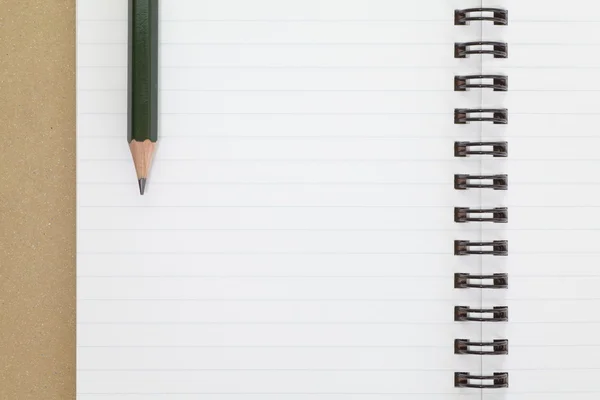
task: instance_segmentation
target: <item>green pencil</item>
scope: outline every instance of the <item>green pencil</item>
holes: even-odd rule
[[[129,0],[128,70],[128,141],[134,164],[139,185],[140,194],[144,194],[146,184],[153,157],[158,136],[157,128],[158,118],[158,29],[159,0]]]

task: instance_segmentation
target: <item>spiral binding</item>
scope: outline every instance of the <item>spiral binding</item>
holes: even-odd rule
[[[495,8],[471,8],[469,9],[455,10],[455,25],[467,25],[469,21],[492,21],[496,25],[508,25],[508,14],[507,10]],[[471,13],[492,13],[492,16],[487,16],[483,15],[477,16],[470,16]]]
[[[486,41],[475,41],[471,42],[459,42],[455,43],[455,58],[466,58],[472,54],[493,55],[494,58],[508,58],[508,46],[506,42]],[[471,47],[476,47],[475,49],[471,49]]]
[[[505,273],[501,273],[489,275],[475,275],[467,273],[455,273],[455,283],[454,287],[463,289],[464,288],[498,289],[504,289],[508,288],[508,275]],[[482,282],[486,280],[490,280],[493,282],[486,284]],[[480,283],[472,283],[471,280],[483,281]]]
[[[463,76],[455,76],[454,81],[454,91],[466,91],[472,88],[481,88],[479,89],[488,88],[493,89],[493,91],[508,91],[508,77],[503,75],[467,75]],[[471,80],[481,80],[481,83],[470,83]],[[491,83],[483,83],[483,81],[486,81],[491,79]]]
[[[504,240],[496,240],[489,242],[474,242],[466,240],[454,240],[454,254],[459,256],[478,255],[506,256],[508,253],[508,241]],[[480,248],[487,247],[491,250],[484,250],[480,249],[476,250],[472,250],[473,247]]]
[[[508,176],[504,174],[494,175],[480,175],[458,174],[454,174],[454,185],[455,189],[460,190],[465,190],[473,188],[477,188],[484,189],[490,188],[496,190],[507,190],[508,186]],[[492,183],[471,183],[471,180],[477,180],[481,181],[490,180]]]
[[[455,339],[454,348],[454,354],[471,355],[504,355],[508,354],[508,340],[504,339],[498,339],[491,342],[474,342],[467,339]],[[480,348],[480,350],[471,350],[472,347]]]
[[[477,309],[466,306],[455,306],[455,315],[454,320],[457,321],[488,322],[504,322],[508,321],[508,306],[501,306],[485,309]],[[470,314],[477,314],[480,316],[473,316]],[[486,315],[492,315],[490,316],[484,316]]]
[[[507,388],[509,375],[507,372],[503,372],[495,373],[489,376],[473,375],[469,373],[465,372],[455,372],[455,387],[460,388],[472,388],[483,389],[490,388],[494,389],[501,388]],[[478,384],[471,383],[472,380],[477,380],[482,382]],[[492,381],[486,384],[485,381]]]
[[[508,223],[508,209],[505,207],[499,207],[491,209],[474,209],[466,207],[455,207],[454,212],[454,221],[458,223],[478,222]],[[491,214],[491,217],[471,217],[470,214]]]
[[[454,151],[455,157],[466,157],[470,155],[491,155],[494,157],[508,157],[508,146],[507,142],[476,142],[458,141],[455,142]],[[484,147],[486,146],[491,146],[493,150],[470,150],[471,147]]]
[[[465,124],[471,122],[491,122],[495,124],[508,124],[508,109],[472,109],[458,108],[454,110],[454,124]],[[468,116],[473,113],[477,113],[482,114],[486,113],[490,113],[493,115],[490,117],[470,117]]]
[[[508,286],[508,273],[475,274],[457,271],[454,275],[454,288],[461,290],[506,290]],[[458,158],[477,156],[500,158],[508,157],[508,143],[504,141],[454,141],[454,156]],[[463,92],[476,89],[500,92],[508,91],[508,77],[504,75],[481,75],[454,75],[454,91]],[[454,123],[459,125],[489,122],[502,125],[508,123],[508,110],[504,108],[455,108],[454,113]],[[454,254],[458,256],[508,256],[508,241],[504,240],[484,241],[454,240]],[[454,207],[454,222],[459,223],[508,223],[508,209],[504,207],[484,208]],[[478,322],[483,324],[508,321],[508,306],[496,306],[488,308],[474,308],[459,305],[454,308],[454,320],[458,322]],[[476,341],[464,338],[459,338],[454,340],[454,353],[458,355],[499,356],[508,354],[508,340]],[[495,372],[489,375],[479,375],[466,372],[454,372],[454,380],[456,388],[495,389],[508,387],[509,372]],[[508,58],[508,44],[500,41],[471,41],[454,43],[454,57],[462,59],[474,54],[491,55],[495,58],[504,59]],[[504,174],[476,175],[463,174],[454,174],[454,186],[456,190],[481,189],[508,190],[508,176]],[[489,21],[496,25],[508,25],[508,11],[500,8],[467,8],[454,11],[454,25],[466,25],[473,21]]]

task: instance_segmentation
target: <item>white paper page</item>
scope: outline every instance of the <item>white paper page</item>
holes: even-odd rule
[[[540,1],[498,1],[485,1],[487,6],[503,6],[510,11],[510,25],[502,29],[487,26],[483,27],[484,36],[509,42],[509,57],[505,60],[485,60],[484,73],[503,73],[509,76],[509,91],[503,94],[486,95],[486,99],[509,109],[509,124],[504,127],[487,127],[489,136],[506,137],[509,144],[509,156],[507,160],[488,162],[487,167],[500,169],[509,175],[509,187],[506,192],[489,194],[485,200],[489,205],[501,203],[509,207],[509,224],[485,232],[490,239],[509,239],[509,256],[505,259],[485,260],[486,271],[509,272],[509,290],[486,292],[484,302],[488,305],[509,305],[509,322],[484,326],[484,339],[507,338],[510,344],[508,356],[484,357],[484,372],[505,371],[510,373],[510,388],[486,392],[485,400],[592,400],[600,397],[600,324],[599,313],[600,253],[598,229],[600,218],[599,178],[600,158],[596,150],[600,141],[598,132],[600,95],[598,74],[600,65],[600,21],[597,2],[577,0],[564,4]]]
[[[481,306],[480,292],[453,289],[453,272],[479,271],[481,259],[453,256],[453,239],[481,240],[481,230],[476,224],[457,225],[453,220],[453,206],[479,206],[478,191],[455,191],[453,173],[480,173],[482,163],[476,158],[457,161],[453,154],[453,141],[479,137],[478,125],[453,125],[454,107],[479,107],[481,99],[477,92],[454,93],[453,75],[480,72],[481,59],[453,59],[454,42],[479,39],[481,24],[458,28],[453,25],[454,9],[478,6],[480,1],[304,0],[164,0],[161,7],[159,144],[145,196],[139,196],[126,139],[127,2],[123,0],[78,0],[78,255],[78,399],[182,399],[237,400],[373,399],[422,400],[481,399],[481,391],[454,388],[454,370],[481,374],[481,358],[453,355],[454,338],[481,339],[481,325],[453,322],[453,305]]]

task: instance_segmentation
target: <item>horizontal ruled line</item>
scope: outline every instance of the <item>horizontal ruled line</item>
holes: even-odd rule
[[[191,274],[183,275],[85,275],[79,274],[76,279],[175,279],[277,279],[381,279],[392,278],[397,279],[401,278],[412,279],[444,279],[453,278],[454,274],[451,273],[447,274],[425,275],[195,275]],[[526,279],[549,279],[588,278],[592,279],[596,278],[600,279],[600,271],[598,275],[589,274],[585,275],[517,275],[511,274],[511,280]],[[555,301],[562,301],[560,298]]]
[[[321,42],[315,41],[313,42],[160,42],[159,45],[194,46],[388,46],[392,47],[407,46],[453,46],[458,41],[438,42]],[[559,47],[566,46],[574,46],[591,47],[600,46],[600,42],[594,43],[570,42],[517,42],[511,41],[508,46],[555,46]],[[78,41],[77,45],[113,45],[126,46],[128,42],[86,42]]]
[[[309,19],[286,18],[266,19],[231,19],[180,18],[176,19],[160,19],[160,22],[178,22],[176,23],[195,22],[220,23],[224,22],[249,23],[261,23],[265,22],[284,23],[309,22],[312,23],[375,23],[396,23],[400,22],[417,23],[439,23],[448,24],[448,19],[380,19],[376,18],[366,19],[323,19],[319,18]],[[600,23],[600,20],[588,20],[570,19],[566,20],[548,19],[513,19],[511,16],[510,23],[562,23],[566,24],[587,23]],[[109,22],[122,23],[126,23],[128,19],[77,19],[81,22],[95,22],[104,23]]]
[[[413,205],[406,205],[392,206],[384,204],[380,205],[335,205],[331,206],[327,205],[316,205],[314,206],[300,205],[239,205],[225,206],[216,204],[212,205],[141,205],[79,205],[78,208],[104,208],[108,209],[117,208],[132,209],[130,208],[141,209],[146,209],[161,208],[170,209],[174,208],[191,209],[200,209],[227,208],[231,209],[248,208],[252,208],[261,209],[265,208],[284,209],[308,208],[313,209],[328,209],[335,208],[343,209],[348,208],[371,209],[387,209],[392,208],[403,209],[407,208],[440,209],[451,209],[454,205],[425,206]],[[600,206],[572,205],[555,207],[562,208],[568,209],[573,208],[600,208]],[[508,207],[519,208],[554,208],[551,206],[522,206],[509,204]]]
[[[217,23],[230,22],[251,23],[260,22],[293,23],[298,22],[335,23],[344,23],[367,22],[372,23],[387,22],[391,23],[404,22],[413,22],[417,23],[428,22],[442,23],[447,24],[448,20],[436,19],[187,19],[184,18],[180,19],[160,19],[160,22],[175,22],[179,23],[192,22],[200,22]],[[81,22],[95,22],[104,23],[109,22],[126,23],[127,19],[77,19]]]
[[[124,396],[179,396],[183,395],[186,396],[191,395],[195,396],[200,395],[235,395],[240,396],[245,395],[278,396],[287,395],[334,396],[338,396],[342,395],[351,396],[379,396],[383,395],[388,396],[405,395],[418,396],[427,395],[425,396],[438,395],[456,395],[456,392],[430,392],[426,393],[400,392],[340,392],[163,392],[159,393],[155,392],[150,393],[148,392],[76,392],[80,396],[88,396],[92,395],[109,396],[113,395]],[[534,392],[523,392],[526,393],[536,393]],[[591,393],[600,393],[600,392],[588,392]],[[554,394],[555,392],[546,392]],[[575,393],[573,392],[564,392],[567,393]]]
[[[180,326],[203,325],[225,325],[229,326],[233,325],[240,326],[263,325],[290,326],[290,325],[309,326],[325,325],[338,326],[358,325],[363,326],[388,326],[392,325],[399,326],[403,326],[407,325],[414,326],[447,326],[462,323],[460,322],[417,322],[413,321],[381,322],[369,322],[365,321],[349,322],[277,322],[273,321],[265,322],[223,322],[177,321],[162,321],[158,322],[77,322],[77,325],[116,325],[121,326],[142,325],[146,326],[153,325],[157,326],[174,325]],[[520,322],[510,321],[510,325],[545,325],[558,324],[581,325],[599,324],[600,321],[548,321]]]
[[[160,115],[332,115],[345,116],[368,115],[446,115],[444,116],[453,115],[452,112],[440,113],[369,113],[359,112],[337,113],[294,113],[290,112],[272,113],[260,113],[256,112],[252,113],[178,113],[161,112]],[[126,112],[121,113],[107,112],[80,112],[79,115],[126,115]],[[600,113],[594,113],[593,115],[600,115]],[[554,113],[550,115],[557,115]],[[545,113],[540,115],[546,115]]]
[[[192,186],[209,186],[213,187],[226,186],[299,186],[346,186],[351,187],[372,186],[407,186],[418,187],[431,186],[435,187],[446,186],[451,186],[450,184],[441,182],[437,183],[418,183],[406,182],[379,184],[377,183],[369,184],[347,183],[330,184],[306,183],[267,183],[263,184],[243,183],[214,183],[192,182],[167,182],[153,181],[152,184],[155,187],[159,187],[163,186],[170,187],[179,186],[188,188]],[[131,183],[123,182],[106,183],[96,182],[91,182],[87,183],[83,182],[76,183],[81,186],[113,186],[117,187],[122,186],[131,186]]]
[[[219,368],[199,368],[177,369],[112,369],[108,368],[104,369],[95,369],[79,368],[76,370],[83,372],[96,372],[100,373],[105,372],[431,372],[454,371],[455,368],[450,367],[445,369],[439,368],[378,368],[366,369],[349,368],[345,369],[339,368],[267,368],[239,368],[235,369]]]
[[[448,255],[451,253],[445,252],[431,252],[425,253],[421,252],[413,253],[408,252],[404,253],[400,252],[390,252],[386,253],[378,252],[299,252],[255,252],[251,253],[243,252],[180,252],[182,251],[166,252],[139,251],[141,252],[77,252],[81,255],[108,255],[112,254],[127,255],[218,255],[222,254],[233,255],[309,255],[428,255],[432,255],[436,254],[441,255]],[[600,251],[599,253],[591,253],[600,255]],[[573,254],[582,254],[578,252]],[[539,253],[543,255],[547,253]]]
[[[330,396],[401,396],[411,396],[412,399],[416,396],[447,396],[444,400],[456,395],[456,392],[429,392],[425,393],[421,392],[417,393],[411,392],[363,392],[359,393],[355,392],[279,392],[186,392],[164,392],[160,393],[136,392],[77,392],[77,396],[100,396],[104,397],[109,396],[202,396],[211,395],[242,396],[250,395],[255,396],[318,396],[319,399]],[[547,392],[518,391],[510,390],[511,395],[542,394],[595,394],[600,393],[600,391],[588,392],[567,391],[555,392],[557,391]],[[479,395],[472,394],[463,394],[460,399],[480,400]],[[401,399],[392,399],[395,400],[403,400]]]
[[[416,301],[423,302],[443,302],[456,301],[456,298],[439,299],[441,298],[431,299],[351,299],[274,299],[204,299],[182,298],[165,298],[161,299],[149,298],[116,299],[108,298],[80,298],[76,301],[88,301],[92,302],[96,301],[119,302],[180,302],[178,301],[187,302],[387,302],[391,301],[398,302],[412,302]]]
[[[215,348],[222,349],[272,349],[293,349],[297,348],[306,349],[399,349],[411,348],[438,349],[447,349],[448,345],[427,345],[412,344],[408,345],[77,345],[78,348],[113,348],[124,349],[147,348],[153,349],[156,348],[174,348],[191,349],[202,348],[211,349]],[[510,348],[571,348],[573,347],[590,348],[600,347],[600,343],[596,344],[550,344],[546,345],[534,344],[530,345],[524,344],[517,344],[511,343]]]
[[[281,182],[279,183],[255,183],[233,182],[201,182],[183,181],[177,182],[155,181],[151,182],[154,187],[174,187],[179,186],[189,188],[193,186],[206,186],[210,187],[229,186],[273,186],[277,187],[292,186],[337,186],[358,187],[365,186],[372,187],[383,186],[381,187],[401,186],[422,187],[429,186],[438,187],[443,186],[452,188],[452,184],[447,182],[434,182],[430,183],[408,182],[382,183],[347,183],[343,182],[337,183]],[[125,186],[130,186],[131,183],[118,181],[120,182],[77,182],[77,185],[84,186],[112,186],[116,187]],[[553,185],[559,183],[544,183],[548,185]],[[517,183],[510,183],[514,186]]]
[[[447,368],[236,368],[202,368],[160,369],[141,368],[139,369],[123,369],[119,368],[115,369],[108,368],[104,369],[95,369],[79,368],[78,371],[93,372],[185,372],[205,372],[209,371],[214,372],[286,372],[431,372],[456,371],[456,367],[449,367]],[[512,371],[600,371],[600,368],[591,367],[587,368],[575,367],[570,368],[502,368],[503,370]]]
[[[161,140],[174,139],[184,139],[188,138],[203,139],[265,139],[276,138],[280,139],[284,138],[297,139],[315,138],[324,139],[427,139],[449,139],[447,135],[443,136],[439,135],[402,136],[395,135],[383,136],[347,135],[325,135],[305,136],[289,135],[291,136],[262,135],[193,135],[162,133]],[[504,139],[520,139],[524,138],[529,139],[558,139],[562,137],[558,135],[554,136],[543,135],[535,136],[520,135],[513,133],[512,135],[508,134],[486,134],[486,138],[499,140]],[[123,132],[122,134],[80,134],[79,139],[95,138],[110,139],[121,139],[125,137],[127,133]],[[600,135],[590,135],[588,136],[574,135],[568,137],[571,139],[599,139]],[[511,159],[515,161],[539,161],[539,159]],[[97,159],[85,159],[81,161],[94,161]],[[338,162],[338,160],[322,160],[329,162]],[[474,162],[479,162],[482,160],[470,159]],[[295,160],[291,159],[284,162],[294,162]],[[560,159],[555,159],[551,161],[563,161]],[[462,159],[461,162],[469,160]],[[457,159],[452,159],[453,163]]]
[[[451,228],[356,228],[352,227],[344,228],[183,228],[98,228],[80,228],[79,231],[86,232],[469,232],[478,231],[477,227],[473,226],[469,230],[461,227]],[[553,227],[535,228],[504,228],[500,227],[496,228],[489,227],[478,229],[483,232],[542,232],[599,232],[600,228],[557,228]]]
[[[166,89],[162,88],[160,92],[181,92],[185,93],[192,92],[204,93],[202,92],[215,93],[252,93],[256,92],[261,93],[284,93],[288,92],[311,93],[311,92],[318,93],[330,92],[335,93],[347,93],[351,92],[362,93],[395,93],[404,92],[408,93],[419,92],[448,93],[454,93],[454,90],[450,89]],[[126,93],[128,89],[80,89],[80,92],[111,92]],[[586,91],[596,92],[600,90],[588,90]]]
[[[122,326],[141,325],[154,325],[158,326],[171,325],[234,325],[238,326],[259,325],[300,325],[304,326],[309,325],[359,325],[363,326],[374,325],[378,326],[383,325],[409,325],[413,326],[420,325],[451,325],[456,322],[420,322],[408,321],[386,322],[369,322],[365,321],[347,322],[280,322],[276,321],[254,322],[241,322],[237,321],[229,322],[188,321],[170,321],[148,322],[112,322],[108,321],[104,322],[90,322],[78,321],[76,325],[118,325]],[[542,325],[543,322],[536,322]],[[552,323],[561,323],[559,322],[549,322]]]
[[[197,65],[193,66],[187,65],[161,65],[161,69],[215,69],[219,70],[224,69],[393,69],[413,69],[417,70],[428,69],[455,70],[457,66],[451,65],[444,66],[432,65],[399,66],[371,65],[314,65],[310,66],[290,65],[220,65]],[[551,66],[545,65],[537,66],[523,65],[525,66],[511,65],[503,68],[504,70],[517,69],[537,70],[541,69],[548,70],[562,70],[583,69],[598,70],[600,66]],[[82,69],[92,68],[99,69],[126,69],[127,65],[78,65],[77,68]]]
[[[334,276],[322,275],[221,275],[118,275],[89,275],[79,274],[76,279],[221,279],[225,280],[230,279],[331,279],[453,279],[454,274],[442,275],[443,274],[435,275],[338,275]],[[600,278],[600,273],[596,275],[592,274],[570,275],[518,275],[512,272],[510,276],[511,281],[522,279],[580,279],[584,278],[591,279]],[[506,299],[512,301],[538,301],[534,299]],[[569,301],[558,298],[553,300],[558,302]],[[538,300],[541,301],[551,301],[549,300]]]
[[[222,254],[233,255],[453,255],[447,251],[432,252],[309,252],[311,251],[303,252],[234,252],[230,251],[216,252],[200,252],[186,251],[160,252],[154,251],[126,252],[77,252],[81,255],[108,255],[112,254],[127,255],[218,255]],[[600,256],[600,252],[583,252],[579,251],[567,252],[555,252],[551,251],[541,252],[517,252],[511,251],[510,255],[589,255]]]
[[[451,279],[454,275],[432,275],[428,276],[424,275],[363,275],[365,276],[349,275],[324,276],[316,275],[292,275],[288,276],[282,275],[85,275],[79,274],[76,279],[225,279],[254,279],[258,280],[263,279],[392,279]],[[571,278],[581,278],[585,277],[592,278],[600,278],[600,275],[591,275],[587,276],[574,276]],[[547,278],[554,278],[559,279],[568,278],[562,275],[554,277],[551,276]]]
[[[556,162],[560,163],[575,162],[600,162],[600,158],[595,159],[589,158],[583,158],[575,159],[563,158],[545,159],[541,158],[499,159],[491,159],[485,160],[474,158],[457,158],[450,155],[446,158],[423,158],[419,159],[397,158],[393,159],[383,158],[374,159],[358,158],[290,158],[286,159],[274,158],[193,158],[189,157],[183,158],[156,158],[157,161],[174,163],[183,162],[191,162],[238,163],[287,163],[291,164],[304,163],[314,163],[314,162],[335,164],[340,163],[428,163],[432,162],[447,163],[453,163],[457,165],[468,164],[478,164],[482,162],[494,163],[498,165],[507,164],[514,161],[523,162],[539,163],[544,162]],[[80,158],[79,161],[86,162],[131,162],[131,158],[99,158]],[[576,181],[569,181],[565,184],[578,184],[583,183]],[[94,139],[99,139],[106,141],[106,137],[95,136]],[[115,136],[111,138],[121,141],[122,137]],[[289,183],[286,180],[281,183]],[[340,181],[332,183],[343,183]],[[281,140],[280,137],[274,140]],[[448,175],[453,175],[450,171]]]
[[[355,345],[357,346],[349,345],[320,345],[264,345],[266,346],[258,345],[189,345],[134,345],[130,346],[118,345],[77,345],[78,348],[185,348],[230,348],[234,349],[241,348],[245,349],[248,348],[273,349],[284,348],[284,349],[295,348],[336,349],[383,348],[385,349],[392,348],[430,348],[447,349],[447,346],[441,345],[420,345],[415,345]]]
[[[395,113],[387,112],[349,112],[345,113],[333,112],[305,112],[278,112],[274,113],[260,112],[250,112],[246,113],[240,112],[221,112],[223,113],[203,112],[178,113],[172,112],[161,112],[161,115],[319,115],[326,116],[330,115],[343,116],[352,116],[371,115],[375,116],[396,115],[427,116],[431,115],[450,116],[454,115],[452,110],[447,112],[431,113],[424,112],[422,113],[405,113],[399,112]],[[509,115],[527,115],[550,116],[575,115],[579,116],[583,115],[600,116],[600,113],[578,113],[574,112],[570,113],[558,112],[539,113],[511,112],[509,111]],[[78,115],[111,115],[116,116],[128,114],[125,112],[79,112]],[[508,124],[503,124],[502,127],[506,127]]]
[[[369,298],[354,298],[338,299],[334,298],[326,299],[297,299],[289,299],[273,298],[267,299],[245,298],[232,299],[224,298],[211,298],[207,299],[195,298],[162,298],[160,299],[152,298],[81,298],[76,301],[103,302],[200,302],[314,302],[405,302],[450,302],[452,305],[461,299],[453,298],[437,298],[433,299],[421,298],[408,298],[404,299],[392,298],[383,298],[379,299]],[[520,301],[527,302],[558,301],[562,302],[571,301],[599,301],[600,298],[558,298],[554,297],[548,298],[524,298],[518,299],[503,297],[502,301]],[[543,322],[549,324],[554,323],[572,323],[569,321]],[[580,323],[600,323],[600,319],[598,322],[583,321]],[[456,322],[449,322],[446,324],[453,324]],[[513,321],[509,323],[517,323]],[[360,324],[359,322],[353,324]]]
[[[306,22],[317,23],[354,23],[358,22],[377,23],[396,23],[400,22],[429,23],[439,23],[448,24],[448,19],[431,19],[375,18],[364,19],[356,18],[343,18],[337,19],[333,18],[249,18],[245,19],[241,18],[228,19],[218,18],[187,18],[184,17],[175,19],[161,18],[159,22],[174,22],[178,23],[193,22],[201,22],[216,23],[229,22],[252,23],[258,22],[261,23],[265,22],[286,23]],[[563,23],[567,24],[572,23],[600,23],[600,20],[578,19],[560,19],[513,19],[511,16],[510,23]],[[79,18],[78,22],[95,22],[104,23],[109,22],[122,23],[126,23],[128,19],[101,19]]]
[[[454,46],[455,41],[441,42],[318,42],[313,42],[160,42],[159,46],[239,46],[391,46],[399,47],[402,46]],[[126,46],[128,42],[84,42],[78,41],[77,45],[105,45]],[[547,43],[543,44],[527,43],[526,45],[583,45],[590,46],[595,45],[585,43],[581,44],[575,43],[571,44],[565,43],[559,43],[555,44]],[[521,45],[517,43],[511,43],[511,45]]]
[[[446,158],[411,159],[407,158],[339,158],[335,159],[331,158],[290,158],[286,159],[276,158],[175,158],[154,158],[163,162],[187,162],[191,161],[204,162],[227,163],[292,163],[311,163],[315,162],[326,163],[408,163],[419,162],[428,163],[433,161],[446,163],[463,164],[471,163],[476,164],[480,163],[482,159],[470,158],[458,159],[451,155]],[[534,159],[521,159],[513,161],[525,161],[536,162],[549,161],[582,162],[587,161],[596,162],[600,162],[600,158],[596,159],[556,159],[552,160]],[[88,162],[112,161],[125,162],[131,162],[131,158],[99,158],[80,158],[79,161]],[[508,160],[490,159],[485,161],[497,161],[499,164]],[[106,137],[95,136],[94,139],[99,139],[106,141]],[[114,136],[114,139],[121,141],[126,138]],[[453,175],[449,171],[447,175]],[[276,141],[281,139],[274,138]]]
[[[163,92],[178,93],[176,92],[186,93],[448,93],[455,93],[454,89],[205,89],[201,88],[197,89],[169,89],[163,88],[159,90]],[[599,93],[600,89],[510,89],[511,93],[583,93]],[[105,92],[109,93],[116,92],[125,94],[128,89],[99,89],[88,88],[78,90],[81,92]]]

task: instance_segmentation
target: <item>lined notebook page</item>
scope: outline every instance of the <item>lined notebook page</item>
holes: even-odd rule
[[[488,136],[504,136],[509,142],[509,159],[486,165],[509,173],[509,189],[504,193],[490,193],[486,200],[490,204],[504,203],[509,207],[510,217],[506,228],[484,232],[491,239],[509,239],[509,256],[505,259],[485,260],[486,271],[509,272],[509,289],[502,293],[485,293],[485,305],[502,303],[509,306],[509,322],[484,326],[484,336],[488,339],[504,337],[510,340],[510,355],[484,358],[484,372],[509,371],[511,387],[483,396],[490,400],[592,400],[600,397],[600,320],[598,316],[600,272],[599,234],[600,212],[598,197],[600,161],[597,150],[599,142],[600,66],[600,18],[594,14],[598,2],[578,0],[559,5],[538,1],[485,1],[487,6],[503,5],[510,11],[510,25],[501,30],[487,25],[483,28],[485,38],[503,39],[509,43],[509,57],[505,60],[486,60],[483,73],[502,73],[509,76],[509,91],[500,95],[502,104],[509,109],[510,124],[502,128],[486,127]],[[488,103],[498,99],[498,95],[486,94]]]
[[[479,206],[480,194],[453,190],[453,173],[481,173],[482,163],[477,158],[455,161],[452,141],[482,137],[480,125],[453,125],[454,107],[479,107],[482,99],[477,92],[454,93],[453,75],[481,72],[481,58],[453,59],[453,43],[481,37],[481,23],[458,29],[453,25],[453,9],[480,6],[480,1],[304,0],[170,0],[161,2],[159,144],[145,196],[139,196],[126,139],[127,2],[120,0],[78,0],[78,360],[78,399],[138,399],[291,400],[324,399],[415,400],[481,399],[481,391],[454,389],[453,371],[482,372],[481,358],[453,355],[454,338],[481,339],[481,325],[453,323],[453,305],[481,306],[481,292],[453,290],[453,273],[482,271],[481,258],[453,257],[453,239],[480,240],[481,227],[471,224],[457,227],[453,220],[453,206]],[[512,203],[534,190],[516,180]],[[515,243],[527,231],[510,231]]]

